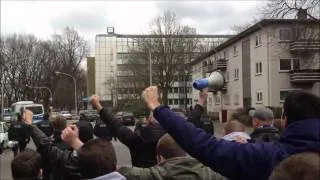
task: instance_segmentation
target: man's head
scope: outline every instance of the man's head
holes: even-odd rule
[[[55,131],[61,131],[65,129],[67,124],[67,123],[66,119],[62,116],[58,116],[54,118],[52,122],[52,125]]]
[[[280,163],[273,171],[269,179],[272,180],[318,180],[320,176],[320,153],[318,152],[319,153],[303,152],[305,153],[301,153],[293,155],[288,158]]]
[[[237,120],[230,120],[232,121],[227,121],[229,122],[225,123],[224,128],[224,135],[231,134],[229,133],[236,132],[245,132],[245,127],[242,123]]]
[[[320,119],[320,97],[310,93],[301,91],[295,91],[290,93],[289,93],[285,100],[283,107],[283,111],[284,110],[282,119],[284,120],[285,125],[287,125],[294,122],[303,120],[308,119]]]
[[[78,152],[79,163],[79,167],[82,175],[84,179],[89,179],[104,175],[112,172],[116,170],[116,165],[117,163],[115,151],[113,145],[108,141],[103,139],[97,138],[99,139],[94,139],[90,140],[83,145]]]
[[[79,139],[84,143],[85,143],[90,140],[93,139],[93,128],[91,124],[92,123],[90,123],[86,121],[81,121],[83,122],[78,122],[74,124],[78,127],[79,131]]]
[[[271,125],[273,124],[274,116],[273,111],[271,109],[264,107],[260,108],[255,109],[252,115],[252,124],[253,128],[257,128],[266,125]]]
[[[41,172],[41,155],[37,152],[33,150],[29,149],[26,149],[20,153],[12,160],[11,165],[12,176],[15,180],[20,179],[36,179],[40,176]]]
[[[181,157],[186,156],[186,152],[179,146],[169,134],[164,134],[159,140],[157,144],[156,150],[157,154],[157,158],[158,162],[161,162],[167,159],[173,158],[176,157]]]

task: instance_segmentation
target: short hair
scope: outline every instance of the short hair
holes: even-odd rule
[[[157,144],[156,151],[158,155],[160,155],[166,159],[177,157],[179,157],[186,156],[186,152],[181,148],[169,134],[164,134],[159,140]]]
[[[96,138],[98,139],[92,139],[87,142],[80,148],[78,152],[79,164],[80,171],[84,179],[89,179],[101,176],[107,174],[116,170],[116,166],[117,162],[115,151],[113,146],[112,143],[104,139]]]
[[[93,139],[93,127],[91,123],[87,121],[78,121],[78,122],[74,124],[78,127],[79,131],[79,139],[84,143],[85,143],[90,140]]]
[[[52,122],[51,122],[53,127],[55,130],[59,130],[61,131],[65,129],[67,125],[67,123],[66,119],[62,116],[58,116],[54,118]]]
[[[38,177],[40,172],[41,166],[42,161],[41,156],[38,152],[27,148],[16,156],[12,161],[11,164],[12,177],[15,179],[30,179]]]
[[[270,121],[274,119],[274,115],[273,111],[269,108],[265,107],[260,107],[262,108],[259,108],[255,110],[254,111],[252,115],[252,117],[262,121]]]
[[[291,156],[280,163],[273,171],[269,179],[272,180],[317,180],[320,176],[320,153],[318,152],[304,152],[302,153],[296,154]]]
[[[233,120],[226,122],[224,126],[224,130],[226,134],[228,134],[234,132],[243,132],[245,131],[245,127],[242,123],[237,120]]]
[[[283,107],[284,110],[283,115],[287,117],[287,124],[293,123],[294,122],[303,120],[308,119],[314,119],[312,118],[319,119],[320,117],[320,97],[316,95],[307,92],[301,91],[294,91],[290,93],[289,93],[285,100]]]

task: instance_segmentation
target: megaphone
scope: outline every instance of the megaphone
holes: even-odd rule
[[[215,90],[217,90],[222,89],[225,83],[225,81],[224,76],[219,72],[221,71],[215,71],[211,73],[209,77],[198,80],[197,80],[193,83],[193,87],[196,89],[200,90],[204,88],[209,87]]]

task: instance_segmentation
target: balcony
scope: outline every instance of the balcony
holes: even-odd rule
[[[222,89],[218,90],[214,90],[213,88],[209,88],[209,92],[213,92],[211,93],[215,94],[219,91],[222,91],[223,93],[227,92],[227,84],[225,84]]]
[[[204,66],[203,71],[205,73],[210,73],[214,71],[213,65],[212,65],[208,64],[210,65]]]
[[[218,59],[214,61],[213,64],[213,69],[215,70],[219,70],[217,69],[221,70],[225,70],[227,67],[227,61],[224,59]]]
[[[305,70],[296,70],[290,71],[290,82],[293,83],[297,83],[295,84],[301,83],[299,84],[305,83],[309,83],[320,82],[320,69],[310,70],[312,69],[307,69]]]
[[[290,52],[294,53],[299,52],[309,52],[320,51],[320,41],[318,40],[299,40],[291,42],[290,47]]]

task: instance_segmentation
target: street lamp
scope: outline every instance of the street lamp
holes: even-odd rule
[[[78,114],[77,111],[78,113],[77,108],[77,94],[76,89],[77,91],[76,83],[76,79],[71,75],[66,73],[60,72],[59,73],[58,71],[54,73],[58,76],[59,75],[64,75],[69,77],[73,79],[74,85],[74,89],[75,103],[75,110],[76,114]]]
[[[188,78],[188,71],[186,68],[184,72],[185,74],[184,73],[185,77],[184,75],[185,85],[185,109],[187,112],[187,106],[188,102],[187,104],[188,98],[187,84]]]
[[[49,100],[51,104],[53,100],[52,96],[53,98],[52,93],[52,92],[50,88],[43,86],[36,86],[24,85],[28,88],[40,89],[44,89],[48,90],[48,91],[50,95],[50,97]]]

